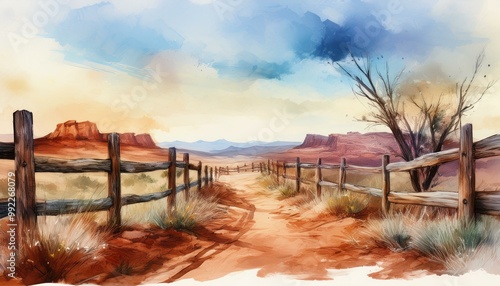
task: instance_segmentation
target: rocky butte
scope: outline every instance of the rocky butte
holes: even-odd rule
[[[46,140],[55,141],[81,140],[103,142],[107,142],[108,133],[100,133],[95,123],[88,121],[78,122],[74,120],[70,120],[63,123],[58,124],[54,131],[41,138],[37,139],[37,141],[44,141]],[[149,134],[122,133],[120,133],[120,144],[125,145],[136,146],[150,148],[158,148]]]

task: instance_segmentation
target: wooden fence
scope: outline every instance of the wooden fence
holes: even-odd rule
[[[170,147],[168,161],[144,163],[120,160],[120,139],[118,133],[113,133],[108,136],[108,159],[75,159],[71,160],[47,157],[34,156],[33,121],[32,113],[24,110],[14,112],[14,143],[0,143],[0,159],[15,160],[15,200],[12,198],[0,200],[0,218],[12,215],[12,207],[15,207],[15,220],[18,230],[35,229],[37,215],[55,215],[85,212],[109,211],[108,226],[114,229],[121,227],[121,218],[120,211],[122,206],[152,201],[167,197],[167,210],[171,212],[175,202],[177,193],[184,191],[184,196],[188,197],[190,188],[196,186],[200,189],[203,183],[206,186],[213,182],[213,168],[203,167],[201,162],[194,164],[190,163],[189,154],[184,154],[183,161],[177,161],[176,149]],[[35,172],[77,173],[92,172],[108,172],[108,197],[95,200],[52,200],[41,202],[36,202],[36,189]],[[121,174],[147,172],[156,170],[168,170],[168,189],[164,191],[142,195],[121,196]],[[176,168],[183,168],[183,184],[178,186],[176,180]],[[189,170],[197,170],[197,180],[190,182],[189,177]],[[204,177],[201,176],[204,169]]]
[[[299,156],[294,163],[273,161],[259,163],[260,171],[276,177],[279,183],[280,178],[294,180],[296,191],[300,191],[301,184],[311,184],[315,185],[317,195],[320,196],[322,192],[322,187],[329,187],[380,197],[382,211],[387,214],[391,203],[398,204],[407,204],[451,208],[457,209],[459,217],[469,221],[474,218],[476,213],[494,215],[500,215],[500,191],[475,192],[475,161],[479,159],[500,156],[500,135],[494,135],[474,143],[472,139],[472,125],[468,124],[462,127],[460,137],[460,147],[422,156],[412,161],[390,163],[388,154],[381,157],[381,165],[376,167],[359,166],[347,164],[346,158],[342,158],[339,164],[324,164],[320,157],[316,163],[301,163]],[[391,190],[390,172],[406,172],[415,169],[438,165],[459,160],[458,183],[458,192],[437,191],[425,192],[396,192]],[[376,174],[380,174],[382,179],[382,189],[346,183],[346,175],[347,171]],[[322,173],[323,169],[338,170],[338,183],[325,180]],[[301,169],[315,169],[315,181],[301,178]],[[286,173],[289,168],[295,169],[295,176]]]

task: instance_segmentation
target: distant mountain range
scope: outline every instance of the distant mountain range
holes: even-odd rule
[[[164,148],[175,147],[181,149],[203,152],[212,154],[232,156],[239,155],[256,155],[273,152],[279,152],[293,148],[301,144],[301,142],[282,141],[268,142],[256,141],[240,143],[238,142],[233,142],[223,139],[213,141],[205,141],[201,140],[194,142],[175,141],[171,142],[164,142],[157,144],[159,147]]]

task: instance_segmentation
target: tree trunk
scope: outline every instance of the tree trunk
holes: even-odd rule
[[[415,169],[410,171],[409,170],[410,179],[412,186],[415,192],[421,192],[422,190],[422,188],[420,182],[420,177],[418,172],[419,171]]]
[[[439,165],[435,165],[431,167],[426,172],[426,178],[425,176],[424,181],[422,184],[423,191],[428,191],[430,188],[433,180],[437,174],[438,170],[440,166]]]

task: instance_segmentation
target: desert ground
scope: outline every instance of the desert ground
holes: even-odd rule
[[[71,269],[61,282],[72,284],[123,285],[174,283],[204,282],[217,281],[238,273],[264,280],[283,275],[296,282],[327,281],[334,279],[332,271],[362,267],[373,267],[361,274],[380,281],[416,281],[423,278],[446,274],[442,264],[427,257],[415,250],[394,251],[375,242],[366,231],[364,221],[380,218],[379,201],[373,197],[364,211],[350,216],[337,216],[318,209],[305,192],[291,198],[281,198],[262,181],[264,176],[258,172],[243,172],[220,176],[211,188],[202,189],[203,196],[216,197],[218,213],[213,218],[188,230],[163,229],[146,223],[136,223],[133,219],[124,224],[120,232],[107,238],[104,250],[90,261]],[[37,200],[69,198],[66,188],[70,186],[77,175],[37,174]],[[105,158],[106,146],[72,146],[65,151],[58,146],[38,146],[36,154],[42,156]],[[143,150],[126,147],[122,149],[122,159],[138,161],[162,161],[167,157],[166,151],[159,149]],[[82,189],[71,194],[72,198],[94,198],[105,195],[106,174],[91,174],[90,181],[96,183],[97,190]],[[233,166],[257,160],[254,158],[241,156],[234,158],[212,157],[206,158],[194,155],[192,161],[200,160],[211,166]],[[165,185],[160,173],[151,175],[159,181],[146,186],[134,182],[125,184],[123,194],[152,191]],[[5,275],[0,277],[0,285],[30,285],[39,282],[40,276],[34,268],[24,274],[25,280],[7,280]],[[144,206],[137,209],[122,209],[124,217],[139,216],[148,211],[149,204],[139,204]],[[1,166],[4,173],[13,168],[12,161],[1,160]],[[7,229],[5,218],[1,221],[3,240]],[[166,199],[156,201],[156,206],[166,206]],[[121,181],[128,181],[125,174]],[[6,254],[2,253],[2,261]],[[130,181],[137,177],[130,177]]]
[[[333,216],[317,213],[313,210],[302,212],[300,207],[289,200],[278,200],[258,182],[260,174],[250,172],[226,176],[222,176],[212,189],[205,190],[216,192],[224,214],[204,225],[196,228],[189,232],[157,229],[136,225],[125,227],[121,233],[109,240],[107,250],[104,254],[86,267],[73,270],[66,283],[89,283],[103,285],[131,285],[170,282],[191,278],[198,281],[208,281],[222,277],[236,271],[258,269],[257,277],[266,277],[279,273],[288,275],[301,280],[331,280],[327,269],[342,269],[361,266],[380,266],[381,270],[369,275],[378,279],[404,278],[408,279],[434,273],[442,273],[440,265],[414,252],[395,253],[386,248],[377,246],[363,236],[361,223],[368,213],[356,217],[338,218]],[[120,261],[125,261],[128,269],[118,271],[116,266],[120,265]],[[7,284],[22,285],[21,281],[10,280]]]

